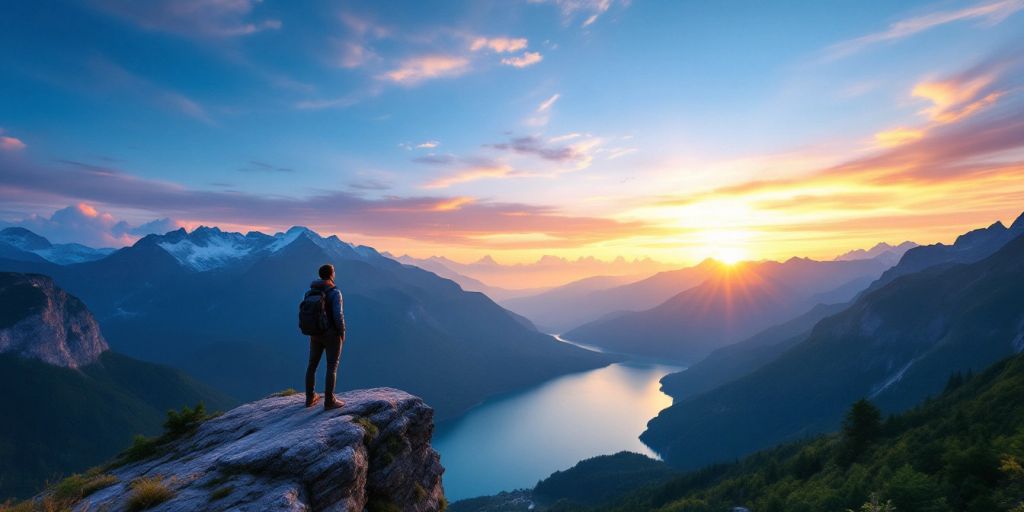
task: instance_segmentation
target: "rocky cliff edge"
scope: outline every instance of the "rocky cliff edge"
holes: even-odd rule
[[[420,512],[444,510],[445,504],[441,480],[443,470],[438,455],[430,446],[433,410],[417,397],[393,388],[377,388],[340,394],[346,405],[341,409],[326,412],[320,407],[304,408],[304,394],[272,397],[246,404],[201,424],[193,434],[165,446],[153,457],[108,470],[110,485],[95,491],[76,504],[74,511],[113,510],[191,511],[198,510],[265,511],[397,511]]]

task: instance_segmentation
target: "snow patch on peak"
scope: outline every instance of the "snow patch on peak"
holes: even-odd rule
[[[214,269],[247,256],[252,252],[253,247],[244,238],[221,234],[219,230],[215,233],[220,236],[208,236],[198,240],[188,237],[172,242],[162,242],[158,245],[172,255],[181,263],[195,270],[202,271]]]
[[[275,241],[268,246],[268,250],[272,252],[276,252],[291,244],[299,238],[303,236],[322,246],[322,238],[310,229],[300,226],[294,226],[283,233],[277,233],[274,235]]]

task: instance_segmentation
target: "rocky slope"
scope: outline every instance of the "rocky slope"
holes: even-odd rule
[[[233,510],[256,511],[332,511],[395,510],[418,512],[442,510],[445,503],[441,481],[443,470],[437,453],[429,446],[433,428],[433,410],[418,398],[390,387],[351,391],[340,396],[347,402],[342,409],[324,412],[321,407],[305,408],[302,394],[272,397],[243,405],[200,425],[192,435],[163,447],[154,457],[110,470],[110,486],[97,490],[77,503],[72,510],[130,510],[139,498],[139,480],[156,481],[166,490],[165,500],[149,509],[155,511]]]
[[[0,273],[0,353],[11,353],[57,366],[75,368],[95,362],[108,347],[95,320],[81,301],[58,288],[49,277],[36,274]]]

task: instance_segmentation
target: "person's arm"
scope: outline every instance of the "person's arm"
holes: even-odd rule
[[[344,339],[346,330],[343,312],[343,300],[341,292],[335,287],[332,303],[332,316],[340,336]]]

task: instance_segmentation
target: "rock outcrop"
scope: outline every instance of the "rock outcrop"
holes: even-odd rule
[[[430,446],[433,410],[417,397],[388,387],[348,392],[340,396],[347,404],[341,409],[325,412],[322,407],[304,408],[304,394],[272,397],[243,405],[200,425],[192,435],[169,444],[153,457],[108,471],[117,482],[93,493],[77,504],[73,510],[132,510],[139,493],[139,481],[157,482],[165,491],[165,500],[147,509],[154,511],[230,510],[235,511],[391,511],[422,512],[443,510],[445,501],[441,481],[443,470],[437,453]]]
[[[37,359],[52,365],[73,368],[84,366],[96,361],[102,353],[109,348],[101,333],[96,320],[80,300],[57,287],[49,277],[36,274],[0,273],[0,353],[14,353],[27,358]]]

